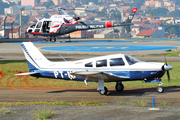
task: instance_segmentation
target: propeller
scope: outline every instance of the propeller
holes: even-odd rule
[[[167,72],[168,81],[170,84],[170,74],[168,69]],[[163,67],[163,68],[165,71],[164,67],[165,65],[168,66],[166,58],[166,55],[164,55],[165,59],[165,63]]]

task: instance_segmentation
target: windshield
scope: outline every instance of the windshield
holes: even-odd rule
[[[61,9],[61,14],[66,15],[67,15],[67,12],[63,9]]]
[[[33,24],[30,26],[30,28],[34,28],[37,22]]]
[[[129,65],[135,64],[136,63],[140,61],[140,60],[137,59],[131,56],[125,55],[125,57]]]

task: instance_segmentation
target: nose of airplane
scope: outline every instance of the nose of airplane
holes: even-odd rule
[[[166,64],[164,66],[163,64],[162,70],[167,71],[171,70],[172,69],[174,68],[170,65]]]

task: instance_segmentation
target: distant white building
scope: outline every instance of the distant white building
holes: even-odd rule
[[[13,6],[15,7],[4,8],[4,11],[5,15],[10,14],[19,14],[20,12],[19,8],[17,6]]]

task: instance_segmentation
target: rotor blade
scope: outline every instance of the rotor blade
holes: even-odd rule
[[[75,10],[86,11],[99,13],[103,13],[105,12],[91,10],[86,10],[75,8],[77,9],[68,9],[70,8],[64,10]]]
[[[168,81],[170,84],[170,75],[168,70],[167,73]]]

